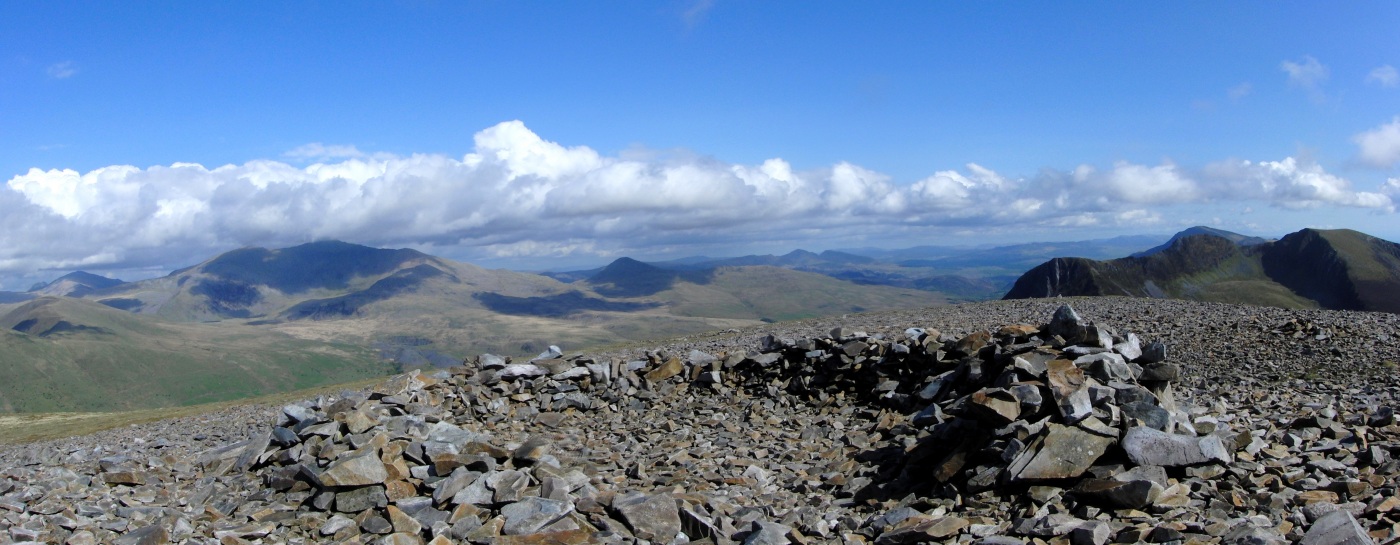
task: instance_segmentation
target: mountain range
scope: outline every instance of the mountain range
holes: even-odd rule
[[[1028,271],[1015,282],[1005,299],[1064,296],[1105,295],[1188,299],[1301,308],[1400,312],[1400,245],[1351,230],[1302,229],[1273,242],[1212,231],[1199,231],[1174,238],[1165,248],[1151,250],[1130,257],[1104,261],[1079,258],[1054,258]]]
[[[654,268],[693,274],[724,267],[768,266],[818,274],[863,285],[879,285],[936,292],[956,302],[994,299],[1002,296],[1021,273],[1049,258],[1060,256],[1074,256],[1096,259],[1117,258],[1166,241],[1168,237],[1143,235],[1065,242],[1038,242],[996,246],[988,245],[975,247],[926,245],[902,249],[861,248],[815,252],[798,249],[782,255],[753,255],[720,258],[699,256],[647,263]],[[576,282],[589,279],[605,269],[594,269],[541,273],[564,282]]]
[[[532,355],[554,344],[573,348],[667,337],[756,323],[862,311],[944,304],[948,299],[934,292],[852,283],[817,274],[769,266],[727,266],[694,271],[673,271],[622,258],[584,281],[568,284],[539,274],[487,269],[406,249],[377,249],[332,240],[279,249],[247,248],[231,251],[159,278],[127,282],[76,272],[0,303],[0,410],[26,411],[122,408],[209,400],[218,393],[176,378],[188,374],[224,384],[226,395],[239,397],[286,388],[353,380],[404,366],[455,365],[466,354]],[[83,396],[58,397],[60,391],[86,392]]]
[[[1315,307],[1400,312],[1400,248],[1358,232],[1303,230],[1273,242],[1207,228],[1194,228],[1170,237],[1124,237],[1081,242],[972,248],[925,247],[877,252],[861,249],[720,258],[698,257],[651,263],[623,257],[597,269],[540,274],[488,269],[407,249],[381,249],[327,240],[282,249],[242,248],[154,279],[126,282],[82,272],[68,274],[23,293],[0,292],[0,411],[105,410],[213,401],[367,378],[405,367],[447,366],[480,352],[526,357],[554,345],[573,349],[686,335],[754,324],[883,309],[922,307],[976,299],[1090,295],[1169,297],[1293,307]],[[1044,259],[1048,253],[1087,256]],[[1033,260],[1023,275],[1012,270]]]

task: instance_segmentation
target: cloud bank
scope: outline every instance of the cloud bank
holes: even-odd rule
[[[1164,207],[1238,201],[1267,203],[1282,209],[1348,207],[1393,213],[1395,191],[1365,192],[1316,165],[1289,158],[1276,161],[1229,160],[1192,170],[1172,163],[1153,165],[1119,163],[1104,169],[1084,165],[1065,171],[1047,170],[1029,178],[1012,178],[972,163],[902,185],[874,170],[846,162],[804,171],[777,157],[756,165],[732,164],[697,156],[630,158],[603,155],[585,146],[568,147],[542,138],[515,120],[477,132],[473,151],[463,156],[366,154],[352,146],[308,145],[286,153],[286,158],[323,161],[301,166],[268,159],[211,168],[190,162],[144,168],[117,164],[87,172],[34,169],[10,179],[0,191],[0,274],[20,274],[45,269],[181,266],[240,245],[282,246],[322,239],[339,239],[373,245],[466,248],[485,256],[614,255],[640,249],[759,240],[808,241],[863,234],[875,239],[893,232],[924,236],[959,230],[990,228],[1028,230],[1061,226],[1142,226],[1161,221]]]

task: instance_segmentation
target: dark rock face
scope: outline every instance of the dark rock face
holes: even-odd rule
[[[527,362],[483,354],[453,368],[395,376],[374,387],[272,407],[252,407],[104,432],[96,436],[0,448],[0,543],[195,543],[294,542],[535,544],[633,543],[794,544],[1213,542],[1352,543],[1394,539],[1400,433],[1392,407],[1400,402],[1400,378],[1369,358],[1400,360],[1399,317],[1106,298],[1075,301],[1078,312],[1043,301],[1001,302],[904,314],[885,313],[680,340],[657,349],[585,355],[552,348]],[[1304,381],[1303,370],[1321,363],[1326,371]]]

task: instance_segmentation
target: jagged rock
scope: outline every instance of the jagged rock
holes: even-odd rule
[[[875,545],[900,545],[946,539],[957,534],[969,525],[967,519],[959,517],[932,517],[921,515],[906,520],[880,535],[875,541]]]
[[[388,479],[388,472],[379,457],[376,449],[369,449],[359,453],[341,457],[324,470],[315,474],[315,478],[321,487],[354,487],[378,484],[382,484]]]
[[[740,545],[788,545],[791,541],[788,536],[792,531],[790,527],[765,521],[755,520],[747,534],[742,541]]]
[[[1087,479],[1080,482],[1073,490],[1076,496],[1091,502],[1116,508],[1140,509],[1152,504],[1162,493],[1163,487],[1157,483],[1144,479],[1125,480],[1115,479]]]
[[[1015,420],[1020,415],[1021,402],[1012,392],[1005,389],[998,389],[987,388],[973,393],[969,402],[969,407],[974,417],[985,422],[992,427],[1001,427]]]
[[[1134,360],[1138,363],[1145,364],[1155,363],[1167,360],[1167,352],[1166,345],[1160,342],[1152,342],[1142,349],[1142,354]]]
[[[1076,366],[1072,361],[1060,359],[1048,361],[1046,374],[1052,394],[1063,418],[1066,423],[1075,423],[1089,416],[1092,412],[1092,404],[1084,371]]]
[[[550,374],[549,370],[542,366],[534,363],[515,363],[506,365],[497,372],[496,376],[502,380],[510,380],[522,378],[532,378],[541,377]]]
[[[507,363],[506,359],[492,354],[484,353],[476,356],[476,364],[478,368],[483,370],[500,369],[506,367]]]
[[[1322,516],[1309,527],[1301,542],[1302,545],[1358,545],[1374,543],[1367,531],[1355,520],[1354,516],[1345,511],[1337,510]]]
[[[1112,531],[1110,527],[1106,522],[1096,521],[1087,521],[1070,531],[1068,535],[1071,545],[1104,545],[1109,541]]]
[[[1073,344],[1081,341],[1087,336],[1087,328],[1076,311],[1068,305],[1061,305],[1054,313],[1046,330],[1051,335],[1059,336],[1068,343]]]
[[[1142,371],[1138,376],[1138,380],[1146,382],[1172,382],[1177,381],[1180,377],[1180,367],[1175,364],[1163,362],[1144,364]]]
[[[645,377],[648,381],[657,382],[662,381],[681,374],[684,370],[684,366],[679,358],[671,358],[660,366],[648,372]]]

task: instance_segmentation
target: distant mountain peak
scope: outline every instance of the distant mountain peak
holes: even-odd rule
[[[1134,253],[1131,257],[1145,257],[1159,253],[1167,249],[1179,240],[1188,237],[1200,235],[1206,235],[1223,238],[1239,246],[1253,246],[1269,242],[1269,239],[1245,235],[1207,226],[1193,226],[1175,234],[1165,243],[1141,252]]]
[[[621,257],[587,279],[597,293],[610,297],[633,297],[648,296],[671,288],[679,279],[695,283],[706,283],[713,275],[713,269],[694,270],[682,271],[666,269],[627,257]]]
[[[92,292],[117,286],[125,283],[124,281],[82,271],[73,271],[50,282],[40,282],[27,291],[36,295],[53,296],[63,296],[80,297]]]

